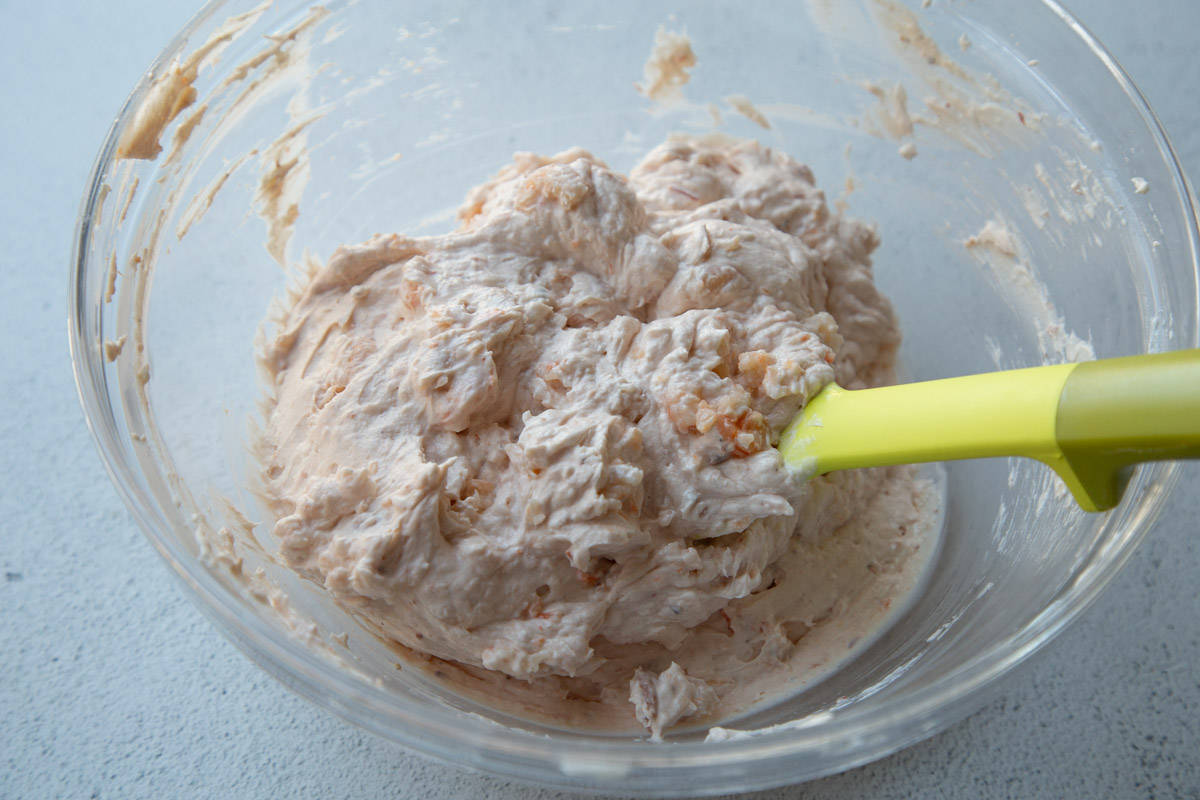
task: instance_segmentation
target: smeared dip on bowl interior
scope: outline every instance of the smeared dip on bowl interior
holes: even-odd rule
[[[261,447],[264,490],[283,558],[380,635],[524,698],[531,712],[555,720],[615,729],[646,728],[656,738],[676,722],[713,723],[820,678],[856,653],[904,603],[928,559],[940,499],[932,483],[907,467],[843,472],[809,480],[786,469],[773,447],[787,422],[830,380],[854,389],[891,382],[900,335],[891,306],[872,281],[871,254],[879,242],[875,229],[829,208],[808,167],[751,140],[674,137],[648,154],[627,178],[579,148],[548,158],[525,153],[467,196],[453,234],[416,238],[393,234],[337,249],[280,307],[262,357],[271,384]]]

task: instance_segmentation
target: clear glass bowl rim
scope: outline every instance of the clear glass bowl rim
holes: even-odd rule
[[[68,337],[75,382],[86,421],[108,475],[144,533],[185,586],[193,600],[246,655],[298,693],[356,725],[413,750],[448,762],[547,786],[578,789],[648,790],[651,795],[675,793],[662,787],[662,774],[725,766],[739,767],[736,786],[717,779],[703,788],[704,793],[764,788],[791,780],[813,778],[867,763],[921,740],[953,724],[982,705],[995,683],[1052,639],[1088,608],[1123,566],[1152,525],[1179,476],[1178,464],[1149,464],[1141,469],[1161,489],[1144,497],[1142,509],[1106,561],[1084,565],[1078,578],[1021,631],[995,642],[958,669],[935,678],[929,685],[867,707],[850,707],[827,716],[818,723],[769,734],[717,743],[688,742],[653,745],[625,740],[548,739],[530,733],[506,731],[461,717],[450,709],[398,702],[394,695],[371,686],[324,659],[256,615],[244,613],[244,600],[226,589],[171,537],[160,536],[154,521],[154,500],[130,478],[137,467],[124,457],[113,426],[106,423],[107,391],[99,349],[88,344],[83,311],[97,299],[87,294],[88,255],[101,186],[115,158],[116,144],[150,83],[150,77],[177,56],[197,29],[216,15],[226,0],[210,0],[165,48],[131,92],[108,133],[91,170],[76,225],[70,274]],[[1200,226],[1194,196],[1169,138],[1142,93],[1107,49],[1057,0],[1038,0],[1084,43],[1122,89],[1148,130],[1172,178],[1173,206],[1184,218],[1193,273],[1200,275]],[[576,779],[563,772],[563,764],[625,764],[636,774],[600,788],[585,775]],[[747,764],[792,761],[797,769],[785,775],[764,768],[759,781],[745,778]],[[1190,346],[1196,346],[1199,297],[1190,299]],[[533,763],[541,765],[541,774],[530,774]],[[819,763],[799,764],[808,755]]]

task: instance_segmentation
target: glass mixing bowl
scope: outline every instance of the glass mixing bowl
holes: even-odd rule
[[[813,778],[876,759],[939,731],[981,706],[1006,674],[1075,619],[1109,582],[1150,527],[1177,475],[1170,463],[1141,467],[1119,508],[1105,515],[1083,515],[1038,464],[994,460],[951,464],[947,471],[946,534],[929,579],[905,614],[873,645],[826,681],[730,724],[757,734],[705,742],[703,731],[683,731],[662,744],[545,726],[453,693],[358,627],[318,590],[271,562],[269,536],[249,487],[254,468],[246,444],[261,391],[253,354],[260,323],[304,260],[380,232],[428,233],[449,230],[462,195],[522,150],[550,153],[581,144],[623,171],[671,131],[721,130],[758,139],[811,164],[830,197],[842,191],[853,214],[880,223],[876,274],[902,320],[905,376],[923,379],[1058,360],[1071,354],[1047,344],[1046,327],[1074,330],[1103,357],[1197,345],[1197,229],[1193,198],[1164,132],[1127,76],[1081,25],[1052,0],[1000,3],[781,3],[531,2],[516,12],[504,4],[364,1],[327,4],[212,2],[172,41],[127,101],[101,148],[79,216],[72,277],[70,343],[82,404],[110,475],[148,537],[215,623],[255,661],[299,693],[378,735],[445,761],[549,786],[662,795],[748,790]],[[658,25],[690,34],[698,60],[681,106],[654,106],[634,91]],[[1006,267],[997,248],[964,248],[964,240],[992,220],[1003,220],[1022,248]],[[122,158],[118,151],[154,149],[155,110],[181,110],[161,133],[162,153],[149,160]],[[730,95],[743,95],[768,117],[769,130],[737,112]],[[263,245],[270,233],[289,268],[280,268]],[[916,146],[911,161],[897,153],[902,141]],[[917,121],[910,136],[897,103]]]

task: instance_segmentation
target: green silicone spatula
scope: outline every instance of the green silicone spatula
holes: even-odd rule
[[[841,469],[999,456],[1025,456],[1045,463],[1060,475],[1083,510],[1104,511],[1118,504],[1133,463],[1200,457],[1200,349],[1070,364],[1038,367],[853,391],[831,384],[821,391],[785,430],[778,448],[789,466],[817,475]]]

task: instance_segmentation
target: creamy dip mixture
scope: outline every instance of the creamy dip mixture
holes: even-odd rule
[[[318,583],[381,636],[522,693],[533,714],[617,728],[645,727],[655,737],[677,722],[712,723],[828,673],[878,630],[915,584],[933,544],[932,524],[941,498],[908,467],[844,472],[809,480],[786,469],[773,446],[786,423],[830,380],[854,389],[890,382],[900,337],[893,311],[872,280],[876,230],[827,206],[809,168],[756,142],[709,137],[671,139],[648,154],[627,178],[579,148],[548,157],[524,154],[466,197],[456,232],[432,237],[383,236],[339,249],[311,274],[281,309],[262,357],[271,385],[261,449],[264,489],[285,563]]]

